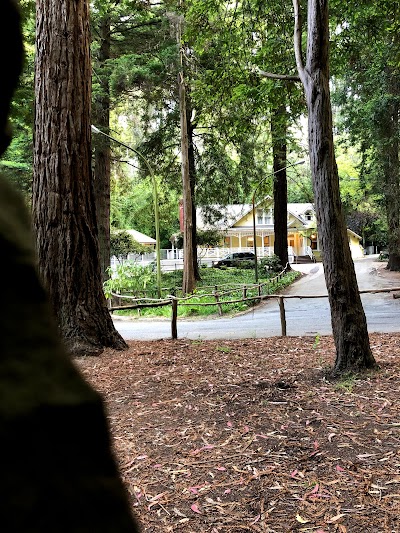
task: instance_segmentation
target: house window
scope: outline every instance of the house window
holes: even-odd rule
[[[261,209],[257,209],[257,224],[262,225],[271,225],[273,222],[273,210],[274,209],[270,208],[266,210]]]
[[[268,236],[264,236],[264,247],[269,247],[270,245],[270,237]]]
[[[304,216],[306,221],[312,221],[313,219],[313,215],[312,211],[307,211]]]

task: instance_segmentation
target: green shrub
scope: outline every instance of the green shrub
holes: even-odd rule
[[[265,271],[268,272],[281,272],[283,269],[280,259],[277,255],[273,254],[272,256],[262,258],[260,261],[260,269]]]
[[[245,269],[254,269],[255,265],[254,261],[246,260],[239,260],[241,261],[236,261],[235,260],[234,265],[236,268]]]
[[[156,287],[156,275],[151,267],[145,267],[130,263],[117,264],[117,265],[114,271],[110,268],[107,270],[110,277],[103,285],[106,298],[111,298],[111,293],[122,294],[126,294],[138,296],[142,293],[150,288]]]

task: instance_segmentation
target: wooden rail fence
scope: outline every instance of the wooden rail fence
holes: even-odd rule
[[[251,288],[257,288],[258,295],[254,296],[248,296],[248,292],[249,286],[243,286],[243,294],[242,298],[233,300],[221,300],[221,296],[227,294],[238,291],[238,288],[225,291],[221,291],[216,285],[212,294],[215,298],[215,302],[190,302],[193,296],[185,298],[178,298],[173,295],[168,295],[164,300],[153,300],[149,299],[145,303],[144,299],[140,299],[141,303],[132,304],[125,306],[120,306],[110,307],[110,311],[129,309],[136,309],[156,307],[171,306],[171,333],[172,339],[178,339],[178,333],[177,323],[178,319],[178,305],[189,306],[217,306],[219,316],[222,316],[222,305],[253,301],[261,301],[271,299],[275,299],[278,301],[280,313],[281,331],[282,336],[287,336],[287,327],[286,314],[284,300],[293,298],[304,299],[327,298],[328,294],[316,295],[293,295],[271,294],[262,294],[262,286],[267,283],[261,283],[256,285],[252,285]],[[365,290],[358,291],[361,294],[389,293],[391,292],[395,293],[400,291],[400,286],[393,288],[388,288]],[[135,297],[124,295],[114,295],[120,298],[138,299]],[[393,294],[393,298],[400,298],[400,294]],[[209,295],[201,295],[202,297],[211,296]],[[281,272],[279,276],[284,275]]]

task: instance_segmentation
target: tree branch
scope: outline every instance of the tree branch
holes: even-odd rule
[[[301,81],[300,77],[297,75],[284,75],[267,72],[257,68],[256,72],[260,75],[266,78],[287,81],[292,81],[297,82]]]
[[[296,63],[299,74],[300,79],[305,87],[306,85],[307,87],[308,81],[303,61],[302,52],[302,23],[300,9],[300,0],[293,0],[294,12],[294,47],[295,51]]]

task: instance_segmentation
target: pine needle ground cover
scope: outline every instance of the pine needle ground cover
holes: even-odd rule
[[[104,395],[113,436],[114,447],[135,514],[140,518],[144,532],[224,533],[257,532],[371,533],[400,532],[400,334],[374,334],[370,337],[374,355],[381,366],[378,372],[362,376],[347,375],[336,381],[330,380],[328,370],[334,360],[333,337],[276,338],[235,341],[177,341],[131,342],[127,352],[107,351],[99,358],[76,359],[84,376]]]

